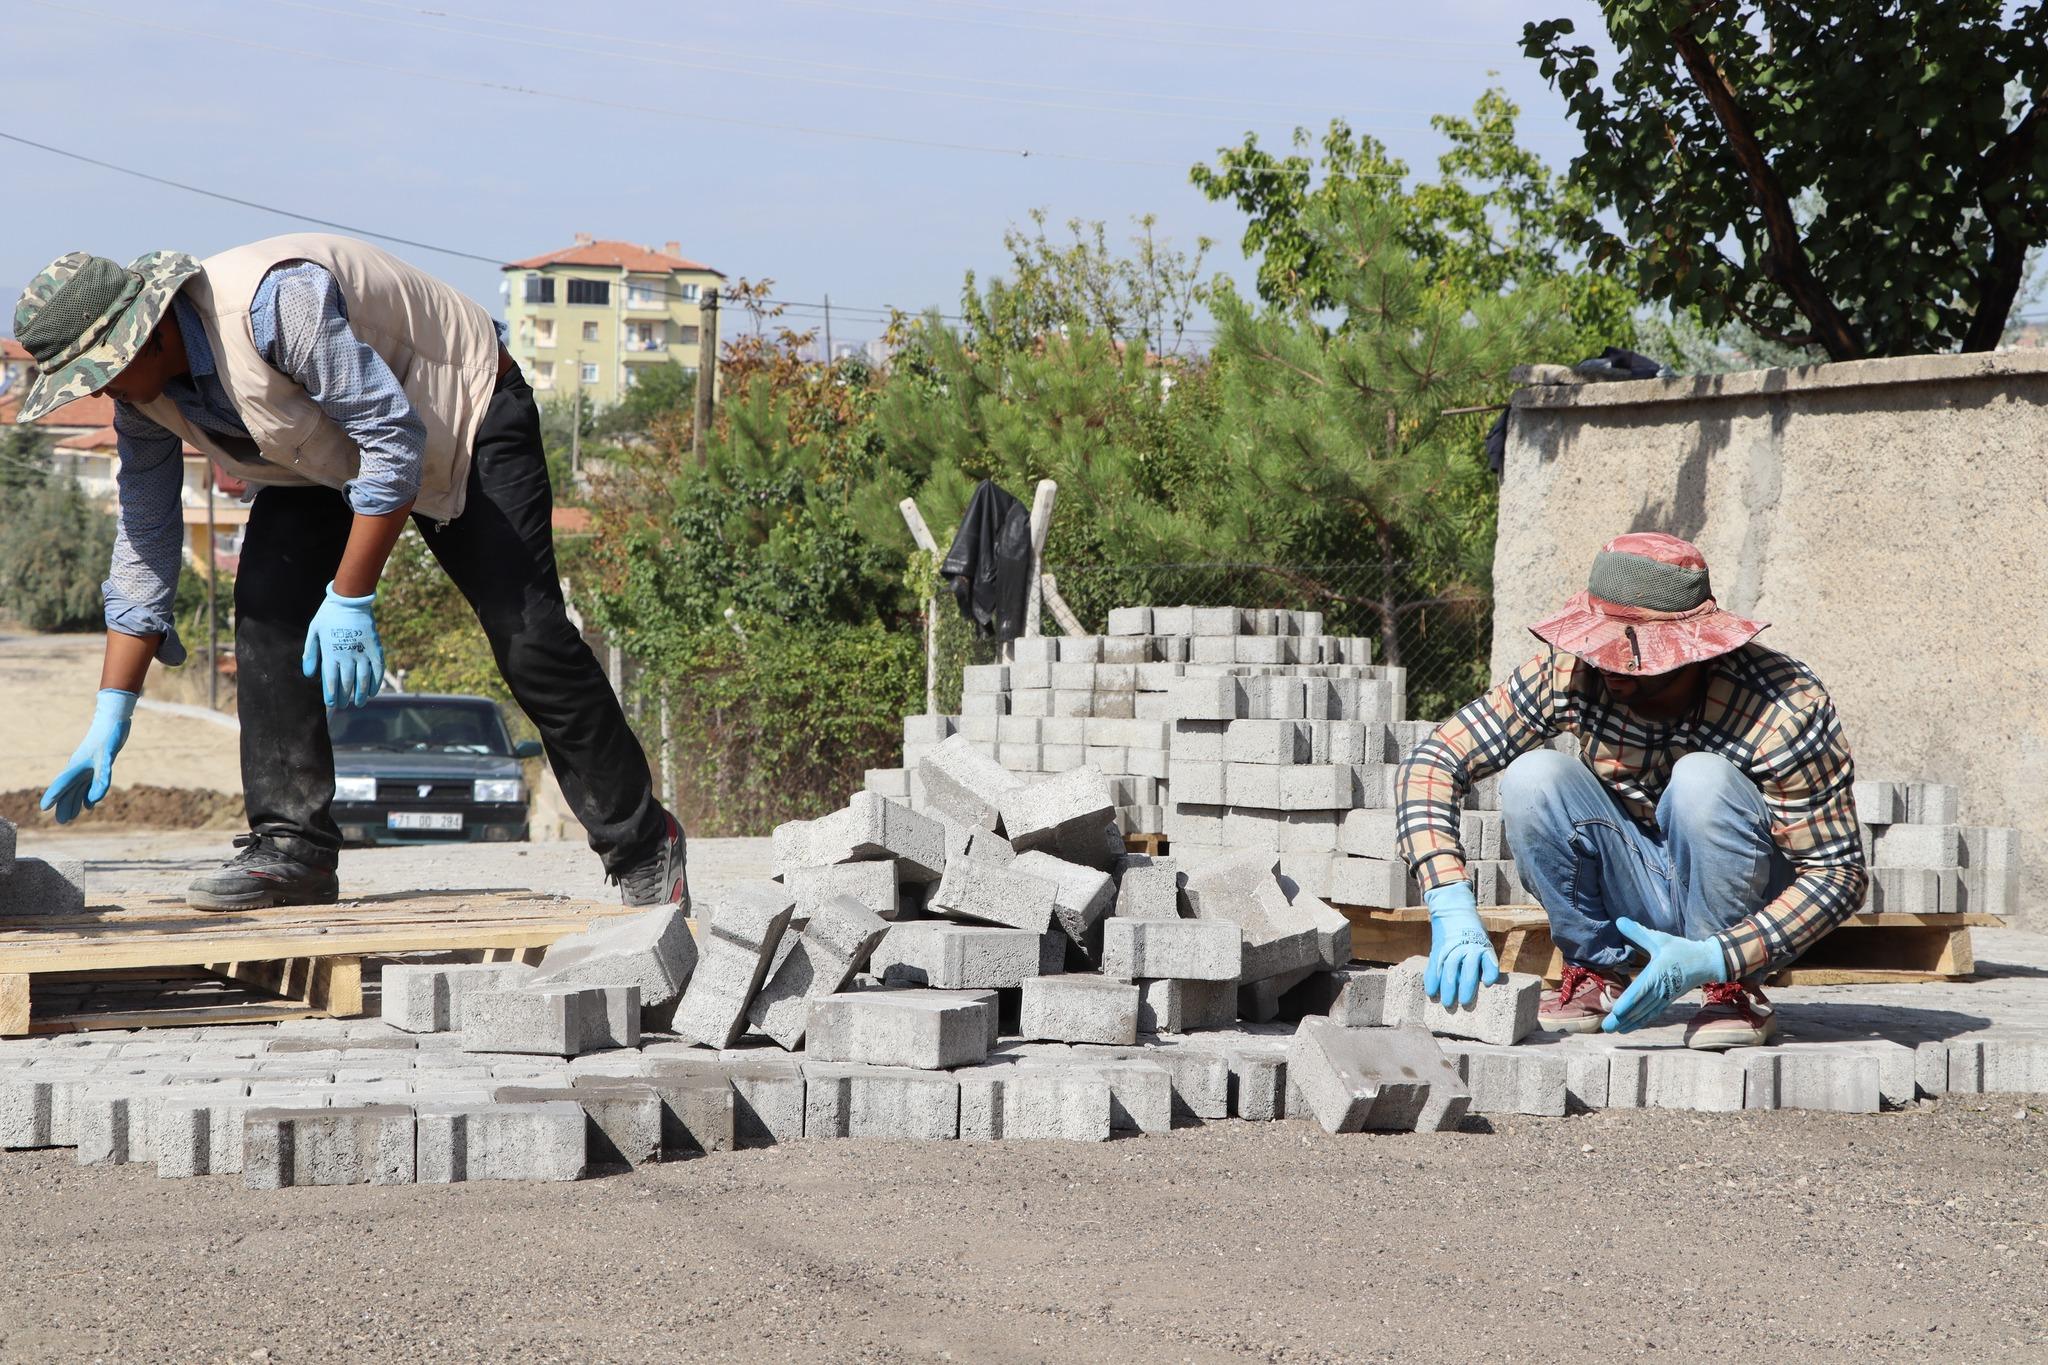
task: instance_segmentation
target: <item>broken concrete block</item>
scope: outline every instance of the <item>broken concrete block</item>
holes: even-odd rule
[[[771,883],[748,883],[721,889],[711,900],[710,913],[703,925],[699,961],[675,1013],[672,1029],[681,1037],[711,1047],[730,1047],[745,1029],[748,1009],[771,969],[775,952],[794,908],[788,888]]]
[[[724,1050],[718,1058],[732,1085],[734,1096],[734,1135],[736,1146],[745,1150],[802,1139],[804,1126],[805,1081],[801,1062],[777,1049],[759,1050]]]
[[[1091,942],[1091,933],[1114,903],[1116,888],[1107,872],[1039,851],[1026,851],[1018,854],[1011,868],[1046,882],[1054,887],[1054,915],[1058,926],[1075,945],[1085,946]]]
[[[1458,1125],[1471,1099],[1457,1068],[1428,1033],[1418,1028],[1347,1029],[1313,1016],[1301,1021],[1287,1055],[1287,1080],[1300,1091],[1311,1115],[1331,1134],[1368,1129],[1413,1130],[1430,1117],[1438,1131]]]
[[[664,1027],[696,966],[698,953],[688,920],[679,907],[661,906],[641,914],[597,921],[583,932],[563,938],[548,948],[532,979],[534,983],[608,987],[637,986],[641,1008],[650,1015],[650,1026]]]
[[[1121,838],[1114,838],[1114,802],[1109,783],[1100,768],[1085,766],[1006,792],[1000,803],[1002,832],[1019,855],[1034,849],[1099,868],[1109,868],[1122,850]]]
[[[984,754],[962,736],[956,736],[941,743],[919,761],[918,771],[923,781],[926,799],[934,810],[968,826],[995,832],[999,823],[999,805],[1004,797],[1025,784],[991,757]]]
[[[1126,919],[1113,917],[1102,923],[1103,945],[1102,975],[1118,979],[1163,978],[1236,983],[1242,971],[1244,950],[1242,931],[1231,921]]]
[[[523,986],[469,993],[462,998],[462,1050],[475,1053],[522,1053],[572,1057],[603,1047],[616,1046],[607,993],[602,987],[550,986]]]
[[[1280,1004],[1280,1016],[1295,1019],[1310,1015],[1322,1015],[1345,1027],[1376,1027],[1390,1023],[1385,1014],[1388,974],[1384,968],[1345,967],[1340,969],[1312,972],[1287,992]]]
[[[784,884],[789,888],[794,904],[790,923],[792,927],[808,922],[819,906],[840,896],[848,896],[886,920],[897,919],[903,910],[894,860],[886,860],[790,869],[785,875]]]
[[[812,821],[788,822],[772,831],[776,872],[786,878],[793,869],[861,861],[896,860],[898,876],[904,882],[935,882],[943,874],[946,838],[940,822],[871,792],[856,793],[847,808]]]
[[[1092,975],[1069,974],[1028,979],[1022,983],[1018,1033],[1020,1038],[1075,1043],[1134,1045],[1137,1039],[1140,990],[1136,985]]]
[[[532,978],[535,968],[519,963],[388,964],[381,970],[381,1018],[393,1027],[414,1033],[447,1032],[461,1028],[461,1003],[464,996],[475,990],[494,990],[523,984]]]
[[[849,897],[842,897],[821,905],[777,965],[750,1007],[748,1018],[754,1029],[791,1051],[802,1044],[812,1000],[841,991],[856,973],[867,965],[873,950],[888,930],[889,923]]]
[[[362,1184],[407,1184],[415,1181],[415,1118],[412,1108],[393,1104],[341,1108],[262,1108],[249,1110],[244,1117],[242,1171],[244,1186],[254,1189]]]
[[[964,1140],[1038,1140],[1107,1141],[1113,1129],[1113,1100],[1108,1079],[1098,1073],[1071,1073],[1064,1068],[1023,1066],[1005,1062],[993,1062],[952,1072],[959,1084],[959,1139]]]
[[[1121,876],[1113,914],[1126,918],[1178,919],[1181,875],[1175,867],[1153,863],[1147,865],[1126,867]]]
[[[1568,1067],[1565,1057],[1537,1050],[1480,1043],[1451,1043],[1443,1050],[1455,1060],[1470,1092],[1470,1112],[1562,1117],[1567,1111],[1569,1087]]]
[[[947,1069],[979,1061],[988,1054],[997,1004],[992,992],[919,989],[886,989],[818,998],[812,1002],[806,1053],[809,1060],[933,1070]]]
[[[1047,857],[1041,854],[1029,854],[1005,864],[962,856],[949,859],[945,873],[927,907],[934,914],[1044,933],[1052,924],[1058,887],[1040,875],[1034,875],[1023,859]]]
[[[416,1176],[418,1183],[451,1183],[488,1180],[569,1181],[580,1179],[586,1167],[585,1113],[579,1105],[566,1101],[500,1104],[489,1100],[452,1102],[426,1099],[416,1108]]]
[[[1023,980],[1045,974],[1044,937],[1028,930],[927,921],[899,922],[891,927],[873,953],[869,969],[892,985],[923,986],[948,990],[1017,987]]]
[[[0,917],[74,916],[82,914],[85,908],[84,865],[81,860],[66,860],[54,863],[35,857],[15,857],[10,874],[0,878]]]
[[[638,1166],[660,1159],[663,1123],[661,1100],[653,1089],[634,1078],[585,1076],[575,1078],[569,1086],[500,1086],[491,1093],[494,1102],[504,1104],[574,1103],[580,1106],[587,1121],[584,1131],[586,1163],[593,1166]]]
[[[811,1138],[953,1139],[959,1134],[960,1086],[949,1072],[807,1060],[803,1065],[806,1089],[804,1136]]]
[[[1137,981],[1141,992],[1137,1022],[1139,1033],[1184,1033],[1230,1026],[1237,1018],[1237,988],[1234,981],[1212,981],[1166,978]]]

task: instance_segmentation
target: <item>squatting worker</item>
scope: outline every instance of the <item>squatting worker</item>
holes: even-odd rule
[[[31,281],[14,311],[14,333],[38,366],[18,418],[25,423],[90,393],[115,399],[120,517],[104,599],[108,632],[100,691],[86,738],[41,800],[64,823],[104,797],[152,657],[176,666],[186,654],[173,629],[173,602],[182,559],[181,441],[258,489],[246,527],[235,594],[242,774],[251,832],[234,840],[240,854],[190,887],[191,904],[206,909],[329,903],[338,898],[334,773],[325,706],[359,705],[379,689],[384,669],[374,612],[377,582],[408,514],[477,615],[512,694],[537,727],[564,794],[629,905],[685,900],[685,834],[654,798],[647,761],[596,661],[566,617],[551,536],[552,497],[533,394],[482,306],[372,245],[335,235],[302,234],[268,239],[202,260],[156,251],[127,266],[82,252],[62,256]]]
[[[1425,893],[1432,932],[1424,989],[1441,1002],[1468,1001],[1500,972],[1468,883],[1458,835],[1458,809],[1472,781],[1505,770],[1500,785],[1506,841],[1523,881],[1543,906],[1564,965],[1561,985],[1541,999],[1539,1022],[1553,1030],[1626,1032],[1658,1021],[1676,999],[1704,986],[1704,1003],[1686,1028],[1687,1045],[1707,1050],[1766,1043],[1778,1031],[1773,1009],[1756,985],[1769,968],[1798,956],[1860,905],[1868,879],[1851,795],[1852,763],[1831,700],[1819,680],[1801,663],[1754,642],[1764,625],[1718,608],[1705,561],[1694,545],[1666,534],[1636,533],[1612,539],[1594,559],[1588,590],[1531,629],[1549,647],[1436,729],[1400,767],[1398,814],[1402,854]],[[1545,746],[1562,734],[1577,739],[1577,757]],[[1627,980],[1637,949],[1648,963]]]

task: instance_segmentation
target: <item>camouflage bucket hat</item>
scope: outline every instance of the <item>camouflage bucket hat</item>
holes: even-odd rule
[[[32,280],[17,303],[13,320],[15,338],[35,360],[36,373],[15,420],[28,423],[67,403],[100,390],[132,362],[165,313],[178,289],[201,270],[198,260],[182,252],[151,252],[124,268],[113,260],[77,251],[59,258]]]

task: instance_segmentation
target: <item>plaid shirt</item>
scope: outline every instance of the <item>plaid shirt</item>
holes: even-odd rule
[[[1667,724],[1646,724],[1611,700],[1592,666],[1559,650],[1537,656],[1437,728],[1401,765],[1398,780],[1399,849],[1422,887],[1433,889],[1466,876],[1459,836],[1459,807],[1473,782],[1504,769],[1515,758],[1566,732],[1579,738],[1582,759],[1641,827],[1655,829],[1654,811],[1679,756],[1701,751],[1724,757],[1756,782],[1771,813],[1773,838],[1795,867],[1794,881],[1773,902],[1718,935],[1730,979],[1737,979],[1802,953],[1861,904],[1868,880],[1851,793],[1853,764],[1831,701],[1818,679],[1801,663],[1754,643],[1712,660],[1705,699],[1688,718]]]

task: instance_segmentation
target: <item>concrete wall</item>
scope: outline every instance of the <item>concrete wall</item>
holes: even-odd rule
[[[1495,561],[1496,609],[1492,661],[1496,678],[1539,647],[1525,627],[1583,586],[1597,547],[1622,531],[1657,530],[1691,539],[1703,549],[1723,606],[1773,623],[1760,641],[1809,663],[1834,695],[1862,775],[1930,778],[1959,784],[1964,823],[2019,826],[2027,871],[2023,921],[2048,930],[2048,354],[2029,352],[1870,361],[1660,381],[1582,385],[1552,382],[1567,372],[1538,368],[1514,399]]]

